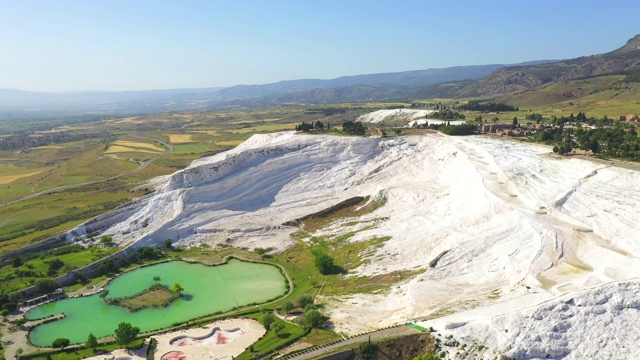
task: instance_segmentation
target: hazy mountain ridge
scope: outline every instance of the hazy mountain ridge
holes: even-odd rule
[[[497,70],[485,78],[462,87],[455,84],[440,84],[426,88],[413,95],[414,98],[425,98],[440,97],[444,95],[457,98],[488,96],[520,92],[527,90],[535,89],[548,84],[560,81],[567,81],[611,74],[620,74],[630,70],[640,69],[640,35],[636,35],[622,47],[613,51],[603,54],[581,57],[549,63],[534,65],[510,67],[505,67]]]
[[[241,85],[225,88],[178,89],[139,91],[105,92],[81,92],[53,93],[0,89],[0,114],[11,114],[12,118],[60,115],[74,115],[88,113],[115,114],[160,112],[175,110],[197,110],[210,109],[228,106],[266,106],[284,103],[312,103],[380,100],[407,98],[421,87],[442,82],[481,78],[507,65],[497,64],[490,64],[386,73],[346,76],[328,80],[314,79],[299,79],[259,85]],[[548,62],[544,60],[522,64]]]
[[[328,98],[335,102],[344,101],[355,101],[348,97],[344,98],[336,97],[336,93],[352,94],[358,89],[365,89],[369,88],[372,92],[369,97],[377,100],[398,98],[410,95],[421,87],[444,82],[471,79],[479,79],[490,74],[494,71],[501,68],[515,65],[491,64],[487,65],[457,66],[446,68],[434,68],[430,69],[400,72],[346,76],[328,80],[312,79],[292,80],[260,85],[239,85],[224,89],[219,92],[220,96],[228,100],[232,100],[269,97],[277,101],[282,97],[284,102],[322,102],[328,100],[312,100]],[[551,62],[555,60],[540,60],[517,64],[518,66]],[[390,90],[390,85],[396,86],[396,91],[387,93],[386,98],[383,97],[384,93],[380,93],[380,89]],[[366,100],[367,96],[360,96],[358,100]],[[326,94],[322,90],[329,90]]]

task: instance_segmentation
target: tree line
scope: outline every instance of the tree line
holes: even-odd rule
[[[518,111],[519,108],[507,104],[491,102],[485,103],[478,101],[470,101],[466,104],[463,104],[458,106],[459,109],[466,110],[475,111],[498,112],[503,112]]]
[[[303,122],[295,126],[295,130],[297,131],[308,132],[315,129],[318,130],[322,130],[325,128],[325,124],[321,121],[317,120],[319,121],[309,123]],[[329,125],[327,122],[326,127],[328,131],[329,129]]]
[[[425,115],[427,118],[445,120],[463,120],[465,119],[465,115],[455,111],[453,111],[447,108],[444,109],[430,114]]]
[[[595,155],[599,155],[619,158],[636,161],[640,161],[640,138],[634,125],[609,119],[605,116],[601,119],[589,118],[582,112],[576,116],[572,114],[568,117],[553,118],[552,123],[557,126],[536,133],[533,137],[534,141],[555,143],[553,152],[563,155],[575,150],[590,151]],[[601,124],[611,124],[614,126],[591,129],[582,127],[581,123]],[[564,124],[574,124],[576,127],[566,128]]]

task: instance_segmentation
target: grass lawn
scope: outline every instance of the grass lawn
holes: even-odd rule
[[[253,123],[248,126],[238,129],[232,131],[241,134],[253,133],[268,132],[272,132],[288,130],[292,130],[295,128],[295,124],[288,124],[266,123],[265,124],[259,123]]]
[[[47,355],[50,355],[51,359],[56,360],[77,360],[95,356],[99,354],[101,351],[106,352],[112,351],[121,347],[116,344],[106,345],[98,346],[95,350],[91,349],[69,349],[62,351],[59,350],[55,351],[42,351],[38,353],[32,353],[22,357],[25,359],[32,359],[36,360],[47,359]],[[143,339],[133,341],[127,348],[138,349],[143,345]]]
[[[19,267],[7,266],[0,268],[0,292],[4,293],[16,290],[33,285],[37,280],[47,278],[52,278],[82,267],[107,256],[115,252],[117,249],[109,248],[104,248],[93,247],[60,255],[54,255],[56,250],[49,251],[41,254],[39,257],[27,260]],[[49,263],[55,259],[58,259],[63,262],[63,266],[58,270],[53,273],[49,273]]]
[[[293,325],[276,318],[274,322],[284,326],[284,329],[280,331],[277,335],[272,331],[268,331],[263,337],[255,343],[247,350],[239,355],[236,359],[241,360],[254,358],[254,354],[263,355],[275,350],[283,346],[305,334],[305,329],[299,326]],[[249,314],[247,317],[261,321],[264,314],[259,312],[257,313]],[[250,350],[253,349],[253,354]]]
[[[174,153],[179,155],[190,154],[197,154],[206,152],[212,149],[208,146],[203,144],[197,143],[184,143],[175,145],[175,149]]]

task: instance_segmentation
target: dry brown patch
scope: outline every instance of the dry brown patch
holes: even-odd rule
[[[165,150],[161,148],[149,143],[131,141],[127,141],[121,140],[113,143],[116,145],[124,146],[125,147],[142,148],[154,150],[161,152]]]
[[[207,134],[213,136],[217,136],[220,134],[215,130],[199,130],[197,131],[193,131],[196,133],[202,133]]]
[[[155,151],[137,148],[120,146],[112,146],[104,153],[108,154],[115,153],[125,153],[129,152],[129,153],[133,152],[142,153],[150,153],[155,154],[159,151]]]
[[[139,309],[151,307],[162,307],[167,305],[172,300],[176,298],[176,294],[175,294],[167,288],[160,286],[153,286],[150,290],[132,298],[124,299],[118,301],[117,305],[131,311],[139,310]]]
[[[231,140],[227,141],[224,141],[216,142],[217,145],[224,146],[236,146],[245,141],[242,140]]]
[[[27,177],[41,173],[43,170],[35,172],[16,175],[14,175],[0,176],[0,185],[7,184],[19,179]]]
[[[186,143],[193,142],[192,137],[192,135],[186,134],[168,134],[171,143],[177,144],[182,143]]]
[[[43,146],[32,148],[32,150],[49,149],[61,149],[65,148],[62,146],[51,145],[47,146]]]

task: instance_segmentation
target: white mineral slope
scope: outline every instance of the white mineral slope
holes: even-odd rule
[[[336,223],[318,233],[335,236],[355,231],[349,242],[385,236],[392,237],[379,248],[370,249],[370,259],[348,276],[370,276],[412,270],[416,275],[379,293],[355,294],[338,298],[319,296],[337,332],[352,334],[414,319],[438,318],[450,314],[460,315],[455,321],[484,321],[533,306],[574,291],[640,277],[640,212],[640,173],[580,160],[559,159],[548,156],[548,148],[484,137],[449,137],[435,134],[393,138],[364,138],[305,135],[290,132],[255,136],[231,151],[195,161],[190,167],[157,181],[155,193],[100,219],[103,224],[113,219],[106,233],[122,244],[149,245],[163,243],[167,238],[184,245],[227,243],[239,247],[272,247],[282,250],[293,244],[289,235],[294,229],[281,224],[323,209],[351,197],[370,195],[373,200],[385,197],[386,204],[356,223],[351,219]],[[503,343],[499,330],[487,346],[494,348]]]
[[[477,318],[467,321],[460,321],[466,314],[460,314],[423,323],[422,325],[437,327],[442,339],[451,338],[448,342],[452,345],[456,340],[460,346],[444,346],[450,358],[465,358],[488,359],[502,358],[517,359],[585,359],[589,358],[612,359],[635,359],[640,353],[640,334],[637,330],[637,325],[640,320],[640,283],[636,281],[610,283],[596,288],[566,294],[558,298],[533,307],[491,318]],[[463,349],[461,344],[468,344]]]
[[[376,139],[354,138],[327,136],[303,136],[290,132],[274,134],[257,135],[230,151],[195,161],[188,168],[154,181],[155,193],[136,202],[118,215],[106,215],[104,219],[116,219],[103,234],[114,236],[114,241],[124,245],[132,244],[136,247],[161,244],[166,238],[183,245],[197,245],[203,242],[212,244],[226,242],[241,247],[274,247],[282,251],[293,243],[289,235],[294,229],[281,225],[285,222],[318,211],[358,194],[353,188],[355,183],[362,183],[361,169],[382,153],[383,149]],[[83,233],[81,227],[73,233]]]
[[[429,114],[434,112],[434,110],[426,110],[404,109],[393,109],[389,110],[381,110],[365,114],[358,117],[356,121],[367,123],[380,123],[394,121],[400,121],[406,123],[408,123],[417,119],[424,118]]]
[[[555,159],[545,155],[547,148],[481,137],[453,138],[405,138],[416,145],[403,149],[400,145],[389,149],[385,155],[404,150],[407,161],[396,161],[370,179],[370,183],[378,185],[380,193],[388,199],[387,204],[370,217],[389,218],[376,228],[358,233],[352,240],[356,241],[373,236],[394,236],[373,257],[374,261],[358,269],[357,275],[373,275],[408,269],[427,269],[424,273],[384,294],[376,295],[354,295],[347,299],[326,299],[338,331],[354,333],[415,318],[435,317],[493,303],[501,299],[519,298],[511,308],[526,307],[565,292],[640,276],[637,241],[640,237],[640,217],[636,210],[640,204],[640,173],[579,160]],[[431,269],[427,264],[445,251],[435,267]]]

